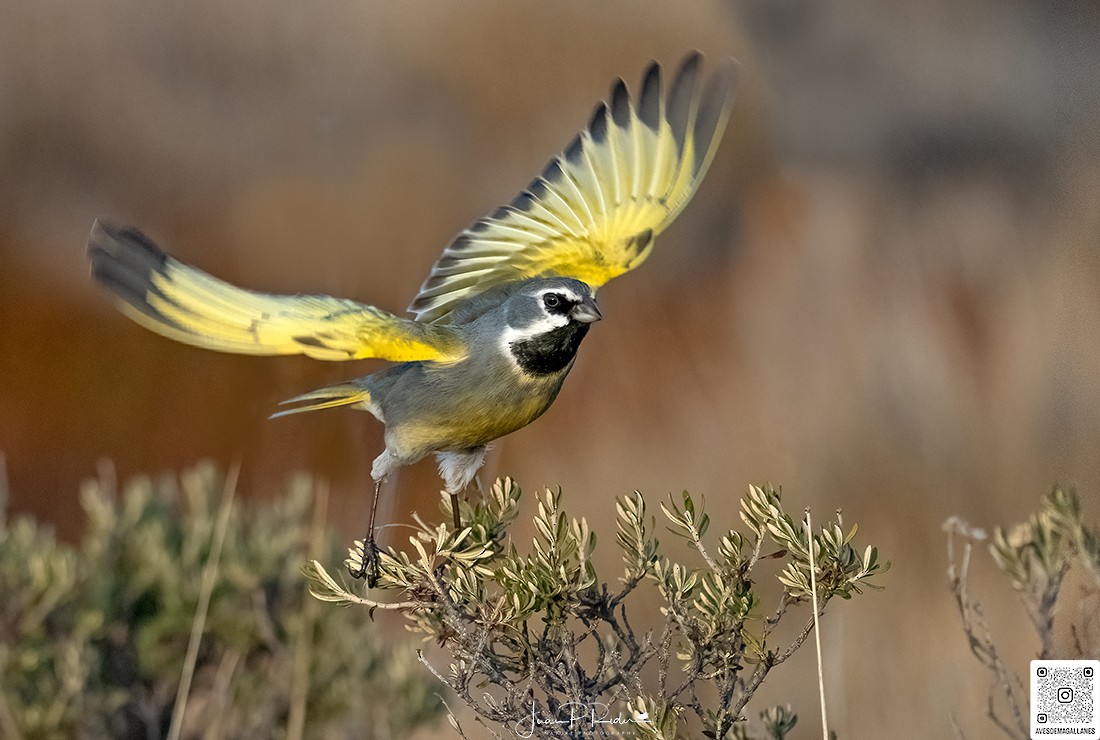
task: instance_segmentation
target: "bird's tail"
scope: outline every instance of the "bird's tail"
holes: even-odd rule
[[[276,418],[304,412],[357,404],[363,404],[369,410],[371,395],[366,389],[353,383],[347,383],[318,389],[284,401],[279,405],[301,404],[272,414],[270,418]]]
[[[351,360],[373,357],[400,362],[421,360],[454,361],[465,356],[465,346],[452,329],[421,324],[356,301],[320,295],[276,295],[239,288],[168,256],[140,231],[98,219],[89,237],[88,251],[93,277],[116,296],[120,309],[139,324],[168,338],[195,346],[226,352],[260,355],[302,354],[320,360]]]

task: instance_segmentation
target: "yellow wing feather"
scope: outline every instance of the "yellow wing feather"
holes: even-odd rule
[[[612,88],[610,102],[598,105],[588,127],[510,204],[473,224],[447,246],[410,307],[420,322],[444,322],[458,302],[500,283],[534,276],[561,275],[583,280],[594,289],[641,264],[651,252],[654,238],[669,225],[691,198],[708,167],[728,119],[738,68],[732,60],[701,90],[699,83],[701,56],[697,51],[684,60],[667,92],[662,91],[660,66],[654,62],[646,71],[637,101],[633,103],[621,78]]]
[[[466,357],[465,343],[453,328],[418,323],[352,300],[319,295],[276,295],[240,289],[164,254],[141,232],[102,221],[95,222],[88,244],[93,275],[120,299],[120,308],[137,323],[176,341],[224,352],[262,355],[303,354],[321,360],[349,360],[373,357],[399,362],[421,360],[452,362]]]

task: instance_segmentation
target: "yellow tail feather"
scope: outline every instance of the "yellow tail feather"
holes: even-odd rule
[[[148,237],[136,230],[98,218],[90,234],[88,251],[93,276],[116,296],[122,310],[136,322],[170,339],[217,351],[259,355],[302,354],[320,360],[350,360],[374,357],[398,362],[421,361],[452,362],[466,357],[463,336],[451,327],[428,326],[352,300],[320,295],[275,295],[238,288],[166,255]]]
[[[368,391],[354,384],[342,384],[318,389],[284,401],[280,405],[294,404],[315,401],[319,402],[299,406],[272,414],[269,418],[276,418],[304,412],[357,404],[369,404],[371,396]]]

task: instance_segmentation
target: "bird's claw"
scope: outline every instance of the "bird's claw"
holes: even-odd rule
[[[372,537],[368,537],[363,540],[360,565],[356,567],[348,565],[349,574],[355,579],[365,579],[367,584],[368,588],[375,588],[380,578],[380,550]]]

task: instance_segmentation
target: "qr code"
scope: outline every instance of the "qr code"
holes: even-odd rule
[[[1094,660],[1033,660],[1031,664],[1031,738],[1066,738],[1097,737],[1100,732],[1100,718],[1097,711],[1100,695],[1100,661]]]

